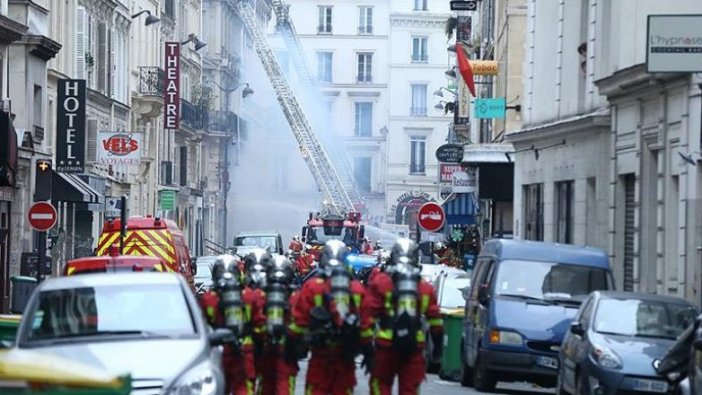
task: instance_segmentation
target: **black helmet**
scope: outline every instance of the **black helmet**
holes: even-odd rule
[[[346,264],[345,258],[348,252],[346,244],[339,240],[328,240],[322,249],[319,263],[320,269],[326,272],[337,266],[345,266]]]
[[[245,257],[244,262],[247,279],[247,283],[253,286],[262,288],[266,286],[266,274],[273,261],[272,256],[264,249],[256,248]]]
[[[419,248],[417,243],[408,238],[398,238],[392,248],[389,261],[387,262],[391,265],[397,265],[404,264],[415,267],[419,267]]]
[[[240,279],[240,272],[239,265],[241,261],[239,257],[235,255],[224,254],[218,256],[215,261],[212,267],[212,278],[215,283],[223,279],[229,275],[233,276],[237,281]]]
[[[284,256],[279,255],[273,258],[272,263],[269,267],[268,270],[267,278],[269,282],[274,282],[286,284],[288,285],[292,283],[294,276],[293,268],[291,261]]]

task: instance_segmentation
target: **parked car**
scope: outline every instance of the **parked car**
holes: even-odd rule
[[[196,273],[194,277],[194,281],[197,294],[202,294],[208,291],[213,287],[212,272],[212,267],[218,256],[199,256],[195,260]]]
[[[471,281],[471,291],[466,307],[463,338],[463,361],[462,385],[474,385],[478,391],[491,391],[498,381],[527,381],[544,386],[554,387],[558,370],[558,351],[564,336],[581,303],[594,290],[612,290],[614,285],[606,251],[595,248],[516,240],[495,239],[487,241],[478,257]]]
[[[143,393],[190,393],[195,389],[203,387],[210,389],[212,394],[224,394],[224,384],[219,347],[213,347],[231,339],[233,334],[227,329],[209,330],[194,296],[185,280],[175,273],[143,273],[90,274],[49,279],[42,282],[33,293],[21,321],[14,347],[21,350],[29,349],[87,364],[115,375],[131,374],[133,391]]]
[[[557,389],[558,394],[609,395],[625,393],[667,393],[669,384],[657,374],[656,367],[680,334],[693,322],[697,313],[695,306],[684,299],[675,297],[628,292],[592,292],[584,302],[564,339],[559,355],[561,363]]]

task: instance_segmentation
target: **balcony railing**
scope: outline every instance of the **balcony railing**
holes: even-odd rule
[[[426,116],[427,114],[427,108],[425,107],[411,107],[410,110],[410,115],[413,116]]]
[[[358,75],[357,76],[357,82],[360,83],[372,83],[372,75],[370,74],[360,74]]]
[[[165,74],[164,70],[158,67],[150,66],[139,66],[139,85],[138,90],[139,94],[149,96],[163,96],[164,90],[164,84]]]
[[[192,128],[201,130],[205,129],[207,122],[208,117],[207,110],[200,107],[186,100],[181,98],[181,121]]]
[[[332,25],[318,25],[318,29],[317,30],[318,34],[331,34],[332,32]]]
[[[412,57],[412,62],[427,62],[428,60],[428,55],[426,54],[413,54]]]
[[[233,134],[237,132],[238,123],[237,122],[237,115],[230,111],[213,111],[208,114],[207,119],[207,129],[212,132],[220,132]]]
[[[373,26],[371,25],[367,25],[365,26],[359,26],[358,29],[358,34],[373,34]]]
[[[423,164],[410,164],[409,170],[410,174],[415,175],[424,175],[425,173],[425,165]]]

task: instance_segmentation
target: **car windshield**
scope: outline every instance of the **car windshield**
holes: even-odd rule
[[[205,260],[201,259],[198,259],[196,264],[197,266],[197,271],[195,277],[198,279],[211,279],[212,276],[211,271],[211,266],[214,262],[214,259],[209,259]]]
[[[330,240],[340,240],[349,245],[354,244],[356,237],[356,229],[352,228],[345,228],[341,234],[329,234],[325,233],[325,228],[320,226],[310,228],[309,233],[308,242],[322,243],[322,244]]]
[[[668,303],[660,301],[633,299],[608,299],[601,299],[597,307],[593,328],[598,333],[643,337],[666,338],[674,339],[685,330],[689,323],[694,321],[696,310],[691,305],[680,303]]]
[[[149,285],[122,286],[111,285],[42,291],[35,309],[30,312],[29,319],[32,324],[25,338],[28,343],[55,340],[65,338],[90,337],[110,335],[169,336],[187,336],[196,334],[195,324],[182,289],[177,285]]]
[[[463,308],[465,305],[465,300],[463,296],[463,289],[470,286],[470,278],[464,278],[446,279],[442,288],[441,286],[441,293],[439,296],[439,307],[450,309],[457,308]]]
[[[604,269],[586,266],[537,261],[505,260],[499,266],[495,284],[495,291],[496,295],[519,297],[526,299],[556,300],[581,300],[592,291],[599,290],[607,290],[612,288],[610,273]]]
[[[256,247],[273,249],[276,244],[276,237],[272,236],[242,236],[236,238],[235,243],[236,246]]]

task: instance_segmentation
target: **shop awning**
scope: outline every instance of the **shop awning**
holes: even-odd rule
[[[62,173],[54,172],[52,179],[52,199],[56,201],[94,203],[100,203],[104,197],[88,184],[76,175],[69,173]]]
[[[459,194],[454,194],[446,201],[443,204],[446,215],[446,223],[449,225],[470,225],[475,223],[475,217],[477,210],[477,200],[474,193],[461,193]]]

